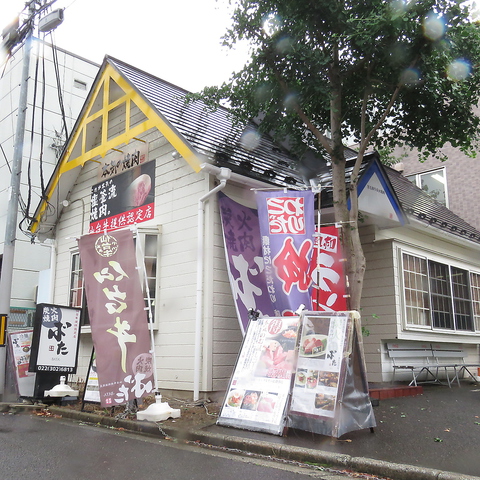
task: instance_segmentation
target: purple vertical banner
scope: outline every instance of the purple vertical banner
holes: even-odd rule
[[[135,249],[132,231],[120,230],[110,234],[84,235],[79,240],[79,249],[84,277],[87,301],[91,325],[92,337],[95,350],[101,405],[106,407],[125,403],[148,395],[154,391],[153,363],[148,326],[148,322],[140,279],[136,265]]]
[[[257,211],[236,202],[219,191],[218,199],[223,230],[228,272],[232,291],[235,301],[237,313],[242,333],[245,333],[248,323],[248,311],[253,308],[263,316],[273,316],[273,309],[266,286],[260,231]]]
[[[256,193],[266,279],[270,299],[276,316],[284,316],[293,315],[303,303],[307,310],[312,310],[310,263],[313,251],[315,227],[314,222],[314,197],[312,191],[285,191],[260,191]]]

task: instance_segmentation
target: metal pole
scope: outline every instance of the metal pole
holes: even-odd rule
[[[24,47],[23,64],[20,93],[13,159],[12,164],[11,180],[8,206],[1,274],[0,279],[0,314],[10,314],[10,308],[15,248],[15,242],[17,230],[17,216],[18,212],[24,139],[26,119],[29,69],[31,48],[33,22],[29,27]],[[0,348],[0,393],[4,394],[6,358],[5,348]],[[30,13],[33,14],[33,7],[30,7]]]

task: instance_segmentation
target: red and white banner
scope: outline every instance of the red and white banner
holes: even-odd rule
[[[148,395],[154,390],[152,356],[150,352],[150,339],[145,305],[138,272],[136,268],[135,251],[132,231],[118,231],[109,234],[87,235],[80,238],[79,247],[92,333],[92,338],[96,354],[96,363],[98,376],[101,406],[110,406],[124,404],[131,400]]]
[[[346,285],[344,267],[344,258],[338,233],[338,229],[334,226],[328,226],[326,227],[321,227],[320,234],[316,239],[311,265],[311,276],[313,283],[312,296],[313,310],[318,311],[335,312],[347,310],[346,293]],[[318,240],[320,240],[320,248],[318,248]]]

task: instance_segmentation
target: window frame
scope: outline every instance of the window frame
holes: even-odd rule
[[[400,262],[400,296],[402,308],[402,325],[405,330],[424,331],[435,333],[445,333],[459,335],[480,335],[480,269],[476,269],[471,266],[460,261],[413,249],[399,248]],[[425,310],[428,320],[428,324],[411,323],[410,318],[412,318],[408,311],[413,306],[408,304],[407,299],[409,288],[409,283],[406,279],[406,263],[405,254],[417,260],[424,261],[426,266],[426,286],[423,282],[422,288],[427,286],[427,290],[417,290],[427,294],[427,305]],[[447,267],[448,275],[448,296],[438,291],[434,293],[435,299],[448,298],[451,315],[452,329],[435,323],[433,310],[432,289],[434,285],[431,278],[431,267],[435,264]],[[465,309],[459,312],[458,306],[465,306],[465,296],[454,295],[459,290],[454,288],[454,282],[452,278],[452,271],[456,274],[463,273],[468,285],[468,300],[469,320],[463,319],[464,327],[470,321],[472,329],[459,329],[462,322],[462,317],[465,313]],[[476,284],[472,284],[472,276],[475,276]]]
[[[157,256],[149,255],[149,259],[153,259],[155,274],[150,277],[150,280],[154,278],[154,292],[149,291],[152,309],[153,329],[158,331],[158,310],[155,309],[155,302],[158,298],[160,282],[160,229],[155,227],[149,227],[137,228],[134,233],[135,252],[141,286],[144,297],[147,303],[145,276],[146,269],[143,260],[142,253],[145,254],[145,242],[148,237],[154,236],[158,239],[154,250]],[[68,293],[68,305],[73,307],[72,302],[72,285],[80,276],[82,287],[75,287],[76,292],[75,297],[77,301],[75,306],[82,309],[82,314],[81,333],[87,333],[91,332],[85,295],[83,271],[81,267],[80,257],[78,247],[70,249],[70,259]],[[78,290],[82,290],[80,306],[78,304]],[[147,310],[147,317],[150,322],[150,315]],[[78,258],[78,261],[74,263],[74,258]],[[84,323],[84,319],[88,319],[88,323]],[[146,302],[146,310],[148,308]],[[137,242],[140,238],[140,243]]]
[[[436,199],[433,195],[429,194],[427,190],[424,189],[422,185],[422,177],[434,174],[438,172],[441,172],[444,180],[443,185],[444,183],[444,189],[445,203],[438,201],[444,205],[449,209],[449,204],[448,187],[446,170],[445,166],[440,168],[437,168],[421,172],[410,174],[405,175],[406,178],[414,183],[415,185],[433,198]]]

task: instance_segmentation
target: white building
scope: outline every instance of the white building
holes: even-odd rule
[[[163,391],[188,392],[198,390],[203,394],[224,394],[242,340],[225,261],[225,250],[217,199],[213,191],[223,180],[217,176],[222,167],[231,171],[223,192],[240,204],[255,207],[253,188],[304,189],[306,185],[295,158],[265,136],[252,136],[253,124],[244,129],[232,123],[226,110],[221,108],[209,115],[201,103],[185,104],[184,90],[114,58],[106,57],[49,183],[45,198],[39,204],[30,227],[32,233],[40,240],[46,237],[56,241],[53,299],[55,304],[82,308],[86,312],[83,290],[83,277],[76,238],[90,231],[100,233],[112,226],[106,222],[123,222],[115,226],[135,226],[138,252],[145,258],[147,281],[154,301],[155,349],[159,387]],[[478,344],[480,337],[480,261],[480,232],[393,170],[383,168],[374,154],[370,156],[361,180],[362,190],[358,201],[364,221],[361,225],[362,244],[368,261],[362,302],[362,316],[371,334],[364,339],[369,382],[386,382],[392,378],[392,364],[386,353],[387,342],[404,340],[426,342],[453,343],[464,348],[472,362],[478,363]],[[95,195],[104,171],[128,161],[135,152],[145,156],[149,168],[152,216],[128,223],[113,211],[97,216]],[[81,332],[78,376],[85,378],[92,351],[91,327],[86,322]],[[331,193],[331,178],[326,174],[318,178],[327,197],[322,200],[322,222],[332,222]],[[461,279],[462,298],[455,292]],[[65,199],[70,207],[62,209]]]
[[[32,43],[28,82],[28,93],[21,179],[21,206],[18,212],[18,229],[16,239],[9,325],[11,329],[30,325],[38,294],[49,281],[48,276],[43,277],[39,286],[39,273],[49,268],[52,249],[40,244],[32,245],[27,231],[28,221],[42,195],[42,188],[47,184],[55,166],[67,135],[71,130],[89,91],[98,68],[94,63],[34,38]],[[24,53],[24,46],[13,52],[12,56],[2,67],[0,82],[0,204],[0,259],[3,254],[12,163],[15,141]],[[43,297],[43,302],[50,299]]]

